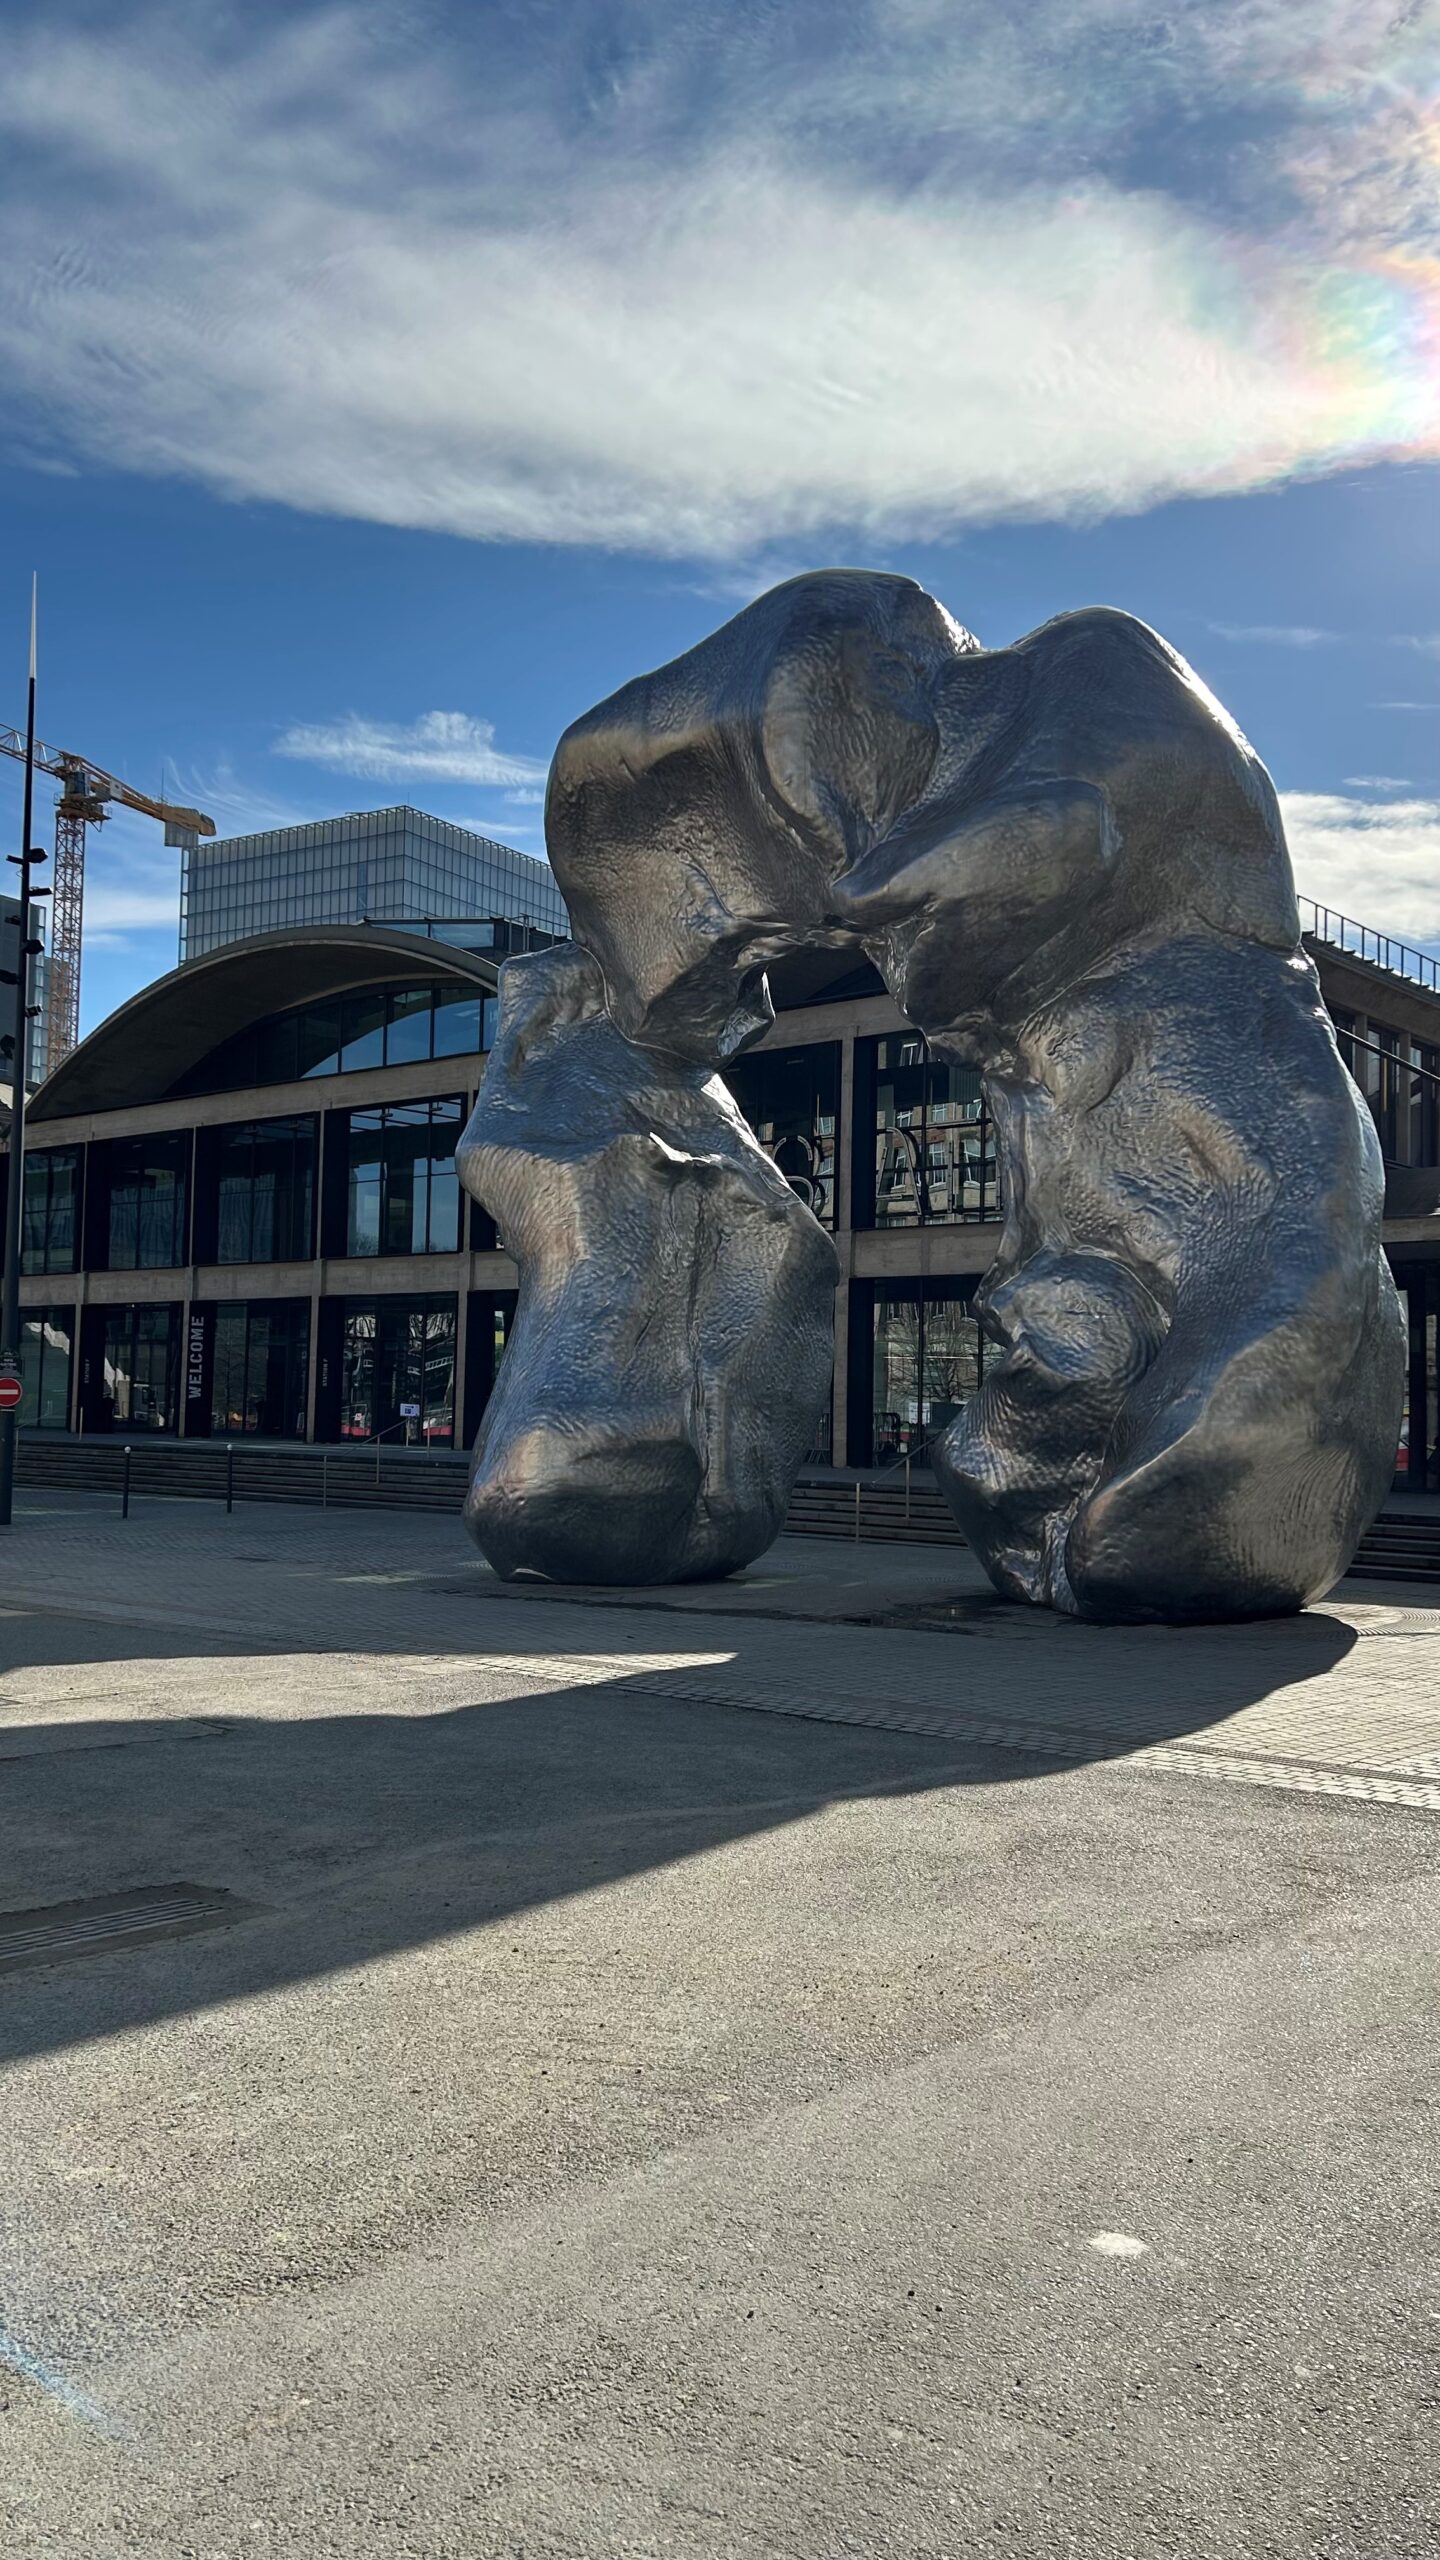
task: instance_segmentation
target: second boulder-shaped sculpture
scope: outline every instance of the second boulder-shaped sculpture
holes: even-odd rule
[[[482,1552],[503,1577],[526,1569],[562,1581],[624,1584],[722,1576],[751,1561],[779,1534],[794,1476],[813,1439],[830,1383],[837,1257],[832,1243],[757,1144],[720,1081],[702,1066],[630,1045],[610,1022],[600,970],[587,951],[571,946],[510,961],[502,975],[499,1035],[457,1159],[465,1188],[489,1210],[520,1270],[516,1322],[478,1442],[465,1516]]]

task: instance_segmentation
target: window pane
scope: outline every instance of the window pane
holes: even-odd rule
[[[971,1308],[972,1282],[907,1283],[875,1302],[872,1422],[872,1461],[882,1466],[906,1454],[922,1457],[931,1441],[948,1426],[983,1381],[984,1340]]]
[[[418,1297],[345,1302],[342,1314],[342,1437],[357,1439],[381,1437],[386,1448],[451,1445],[454,1429],[455,1301],[451,1298]]]
[[[22,1207],[22,1272],[33,1273],[70,1271],[76,1268],[81,1155],[79,1148],[61,1148],[26,1153]]]
[[[409,1255],[458,1249],[461,1226],[461,1202],[453,1159],[463,1123],[463,1106],[458,1096],[385,1106],[350,1114],[348,1145],[349,1214],[347,1251],[351,1254]]]
[[[293,1013],[272,1017],[258,1025],[256,1031],[256,1084],[263,1084],[295,1081],[298,1071],[297,1018]]]
[[[329,1005],[307,1008],[299,1018],[297,1032],[297,1074],[304,1078],[330,1075],[339,1072],[340,1028],[340,1009],[338,1001]]]
[[[818,1044],[814,1047],[754,1054],[733,1063],[726,1071],[726,1082],[759,1141],[793,1189],[824,1225],[835,1224],[835,1134],[839,1084],[839,1052],[835,1044]]]
[[[885,1465],[916,1443],[919,1436],[921,1335],[920,1308],[915,1300],[877,1298],[874,1313],[873,1422],[873,1464]]]
[[[383,1064],[386,1000],[383,992],[368,991],[346,998],[343,1003],[340,1065],[342,1073]]]
[[[106,1311],[104,1327],[104,1406],[115,1427],[135,1431],[171,1432],[175,1426],[178,1349],[177,1310],[172,1306],[115,1308]]]
[[[304,1437],[308,1370],[309,1309],[303,1300],[280,1300],[227,1306],[217,1310],[212,1429],[220,1437],[244,1433],[273,1438]]]
[[[23,1427],[64,1431],[68,1426],[73,1344],[73,1315],[70,1309],[22,1310],[20,1352],[23,1394],[18,1418]]]
[[[386,1039],[386,1063],[390,1065],[428,1059],[431,1054],[431,1031],[434,990],[427,988],[395,991],[389,999],[390,1015]]]
[[[476,1053],[480,1047],[481,1023],[481,999],[479,994],[458,993],[442,987],[436,989],[436,1008],[434,1020],[434,1056]]]
[[[110,1188],[109,1263],[111,1269],[170,1268],[184,1262],[190,1138],[188,1131],[111,1142],[109,1157]]]

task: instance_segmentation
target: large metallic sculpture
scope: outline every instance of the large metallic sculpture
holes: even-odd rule
[[[636,1580],[729,1569],[771,1534],[813,1410],[827,1271],[789,1219],[785,1249],[684,1207],[705,1151],[687,1136],[670,1204],[606,1210],[613,1147],[639,1130],[672,1148],[681,1093],[724,1111],[707,1073],[759,1037],[771,1019],[765,964],[804,945],[868,954],[939,1055],[979,1065],[998,1132],[1006,1222],[976,1307],[999,1356],[935,1453],[941,1484],[998,1589],[1088,1618],[1220,1618],[1298,1609],[1342,1571],[1390,1480],[1402,1404],[1403,1327],[1379,1241],[1383,1174],[1370,1118],[1341,1063],[1299,929],[1281,820],[1265,769],[1191,669],[1146,626],[1109,610],[1066,614],[1009,650],[986,652],[911,581],[842,571],[791,580],[676,662],[626,687],[568,730],[553,761],[548,845],[584,956],[551,965],[584,981],[577,1010],[604,1070],[545,1068],[550,981],[507,972],[508,1045],[492,1064],[461,1162],[521,1260],[518,1330],[483,1435],[470,1517],[500,1567]],[[696,1462],[648,1506],[634,1495],[643,1451],[686,1441]],[[653,1407],[641,1409],[621,1314],[661,1329]],[[757,1202],[760,1180],[731,1113],[714,1161]],[[575,1148],[564,1196],[534,1168],[548,1146]],[[552,1116],[576,1075],[587,1097],[572,1140]],[[611,1466],[632,1527],[601,1530]],[[794,1340],[794,1404],[771,1402]],[[777,1420],[762,1491],[747,1475]],[[713,1235],[732,1244],[719,1284]]]
[[[502,1575],[529,1568],[560,1580],[614,1583],[703,1578],[731,1572],[774,1541],[829,1386],[837,1261],[834,1246],[751,1135],[722,1082],[701,1066],[632,1047],[609,1021],[599,967],[584,949],[565,947],[515,960],[504,971],[500,1026],[477,1110],[457,1155],[463,1182],[486,1202],[521,1270],[517,1328],[484,1419],[465,1515],[478,1541]]]

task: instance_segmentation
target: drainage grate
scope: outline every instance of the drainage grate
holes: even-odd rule
[[[0,1915],[0,1973],[175,1937],[225,1925],[255,1915],[260,1907],[223,1890],[177,1882]]]

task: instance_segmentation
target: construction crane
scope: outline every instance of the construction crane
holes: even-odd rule
[[[48,1020],[45,1075],[51,1074],[78,1042],[86,829],[107,820],[112,803],[154,818],[164,826],[166,845],[193,852],[200,836],[214,837],[214,820],[196,809],[173,805],[141,793],[86,758],[35,742],[34,765],[59,780],[51,909]],[[27,745],[24,730],[0,727],[0,750],[24,763]]]

